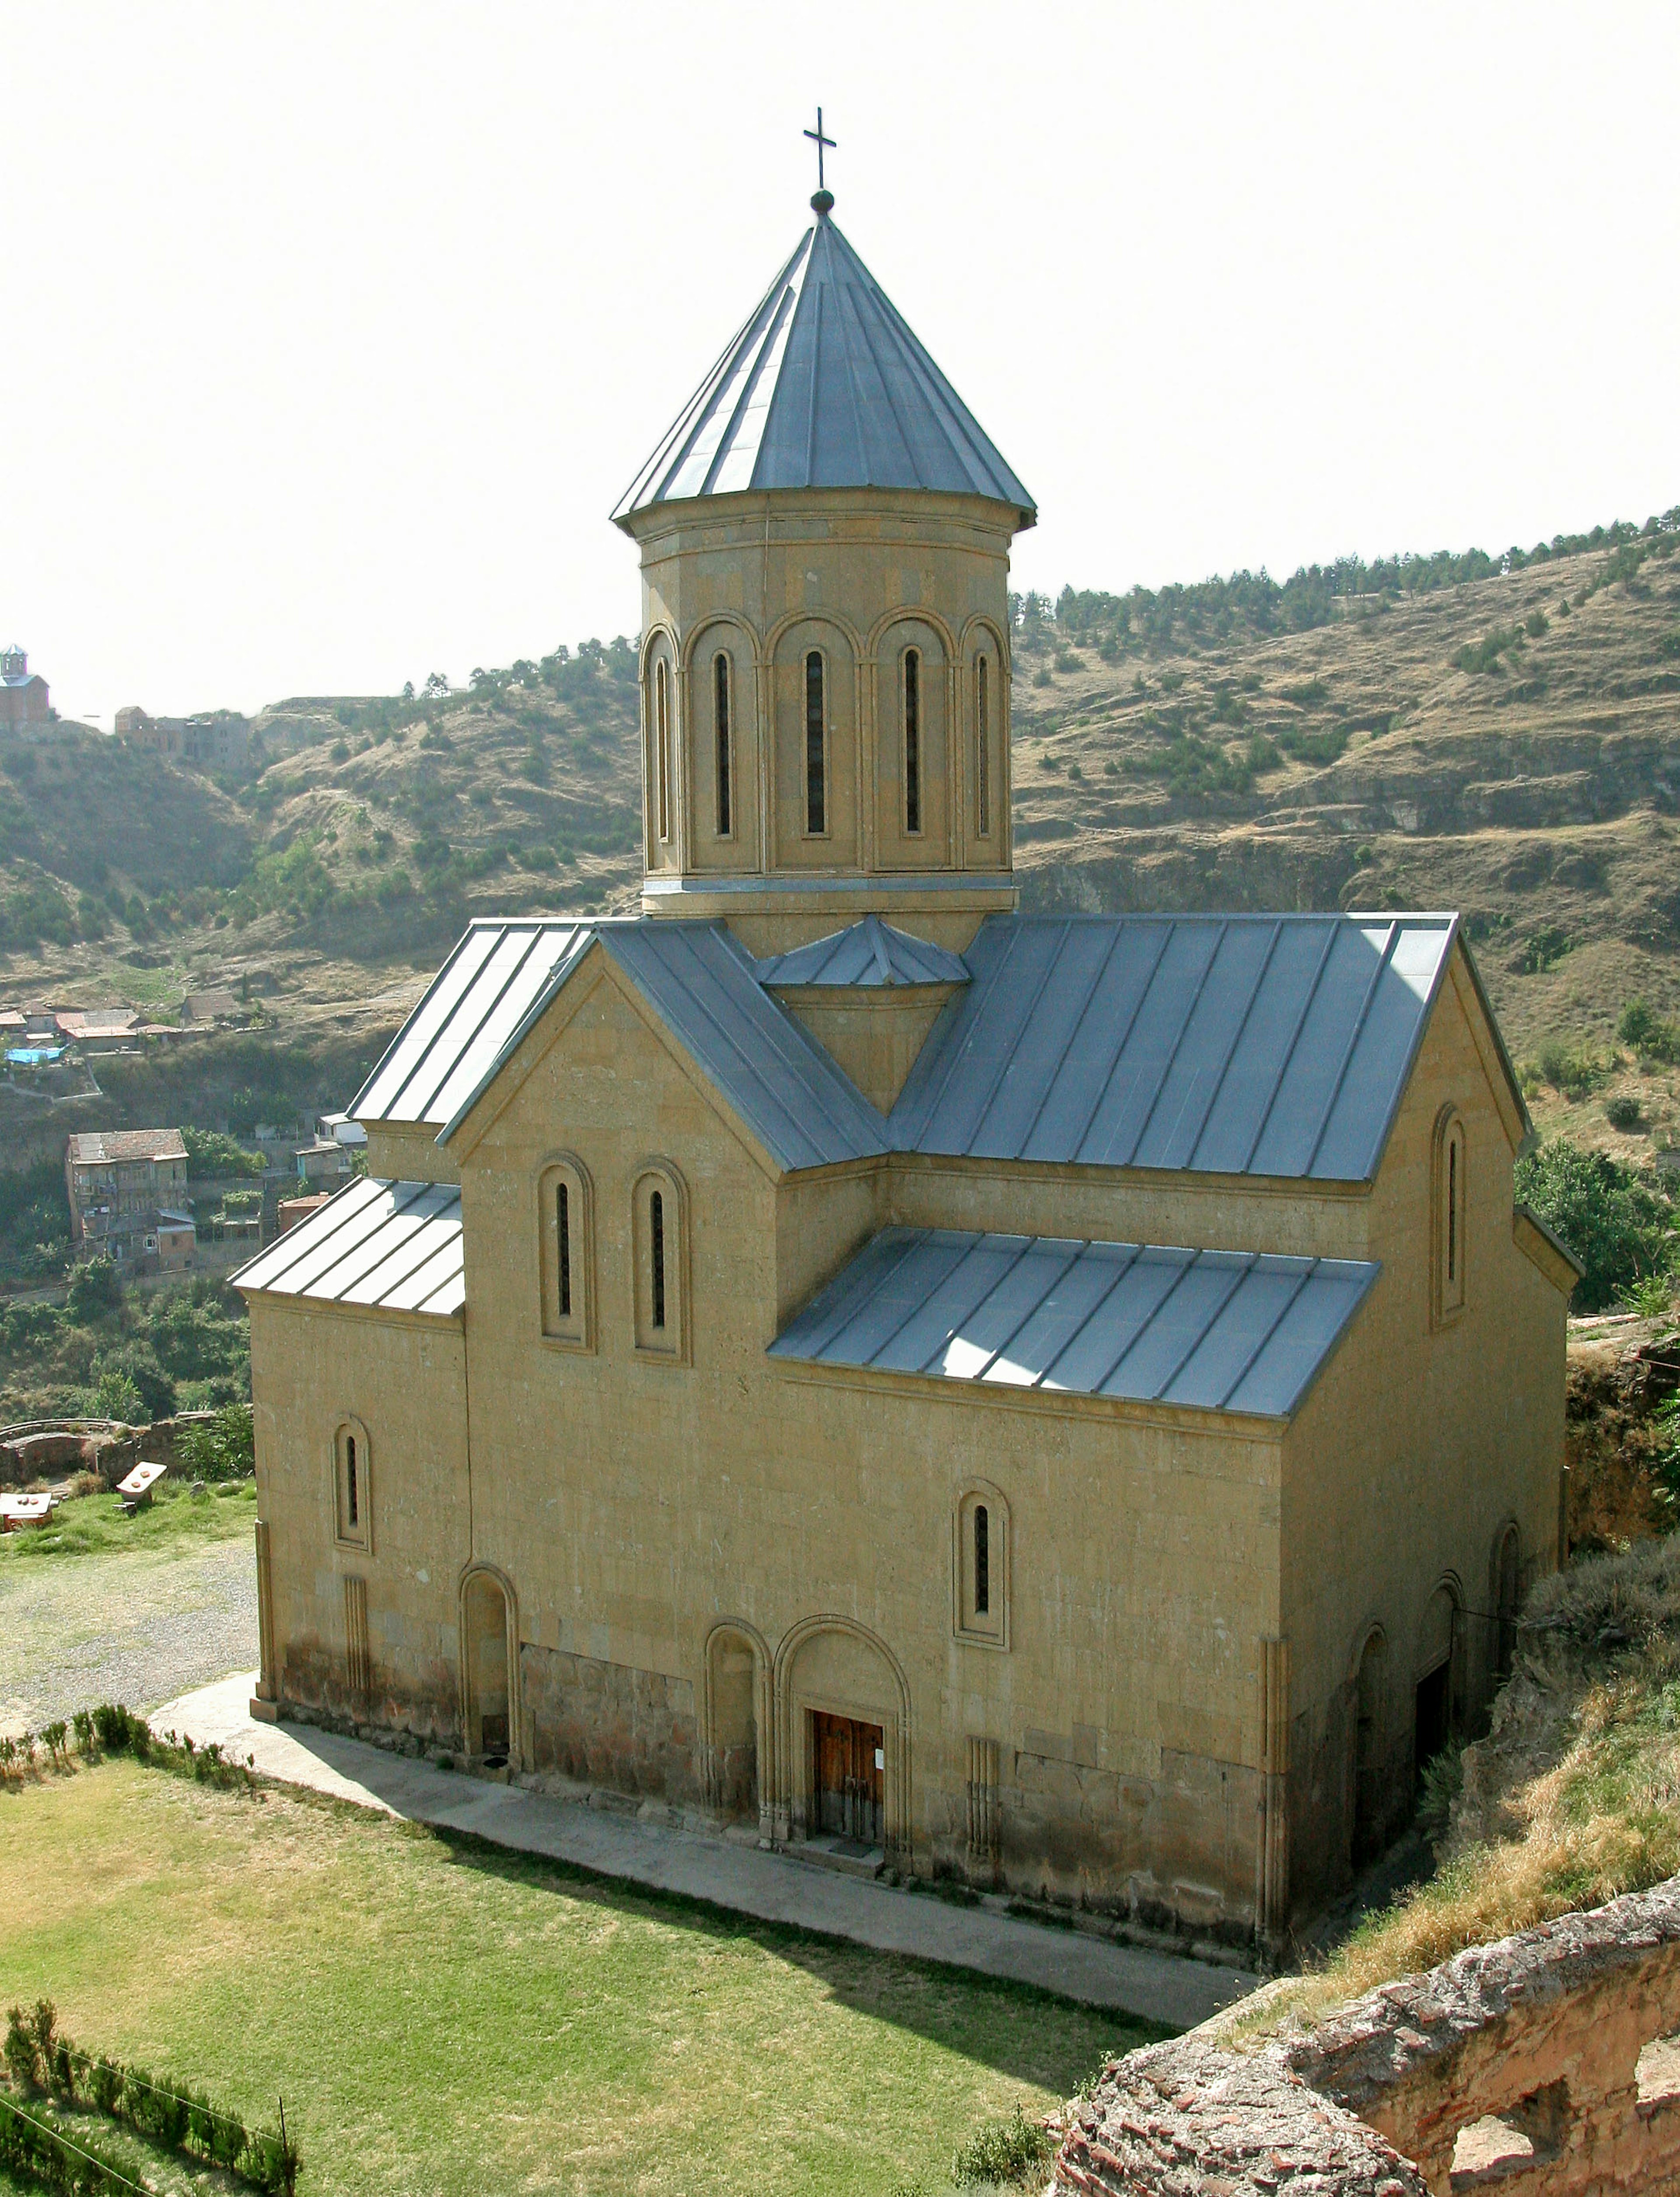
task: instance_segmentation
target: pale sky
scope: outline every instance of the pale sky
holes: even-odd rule
[[[1040,525],[1016,544],[1016,585],[1123,588],[1360,551],[1503,547],[1680,502],[1679,9],[1673,5],[1266,8],[847,5],[1,5],[0,639],[24,644],[66,716],[256,706],[288,693],[384,692],[637,627],[635,553],[605,514],[800,236],[815,177],[802,130],[824,103],[837,222],[1040,502]]]

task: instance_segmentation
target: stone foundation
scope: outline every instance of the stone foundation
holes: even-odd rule
[[[683,1806],[703,1797],[698,1769],[698,1739],[692,1684],[667,1676],[524,1642],[520,1647],[520,1678],[525,1727],[524,1759],[533,1771],[556,1773],[566,1780]]]
[[[1680,2174],[1680,1878],[1653,1889],[1462,1954],[1434,1970],[1383,1987],[1333,2013],[1310,2033],[1284,2032],[1251,2054],[1233,2053],[1206,2030],[1115,2062],[1075,2120],[1059,2153],[1051,2188],[1061,2197],[1098,2192],[1252,2197],[1297,2185],[1324,2197],[1441,2197],[1497,2187],[1503,2197],[1548,2197],[1675,2188]]]

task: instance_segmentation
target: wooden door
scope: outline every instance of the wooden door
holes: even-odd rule
[[[883,1726],[820,1712],[812,1712],[816,1826],[820,1831],[853,1840],[866,1846],[880,1846],[883,1838],[884,1746]]]

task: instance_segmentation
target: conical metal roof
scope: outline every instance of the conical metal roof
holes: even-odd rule
[[[662,441],[612,514],[618,523],[658,502],[753,490],[878,487],[981,496],[1017,507],[1022,527],[1035,521],[1034,501],[826,212],[821,211],[762,302]]]

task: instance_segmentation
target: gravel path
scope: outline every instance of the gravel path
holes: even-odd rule
[[[255,1553],[247,1536],[179,1553],[126,1552],[9,1564],[0,1580],[0,1734],[12,1735],[111,1700],[143,1711],[258,1660]]]

